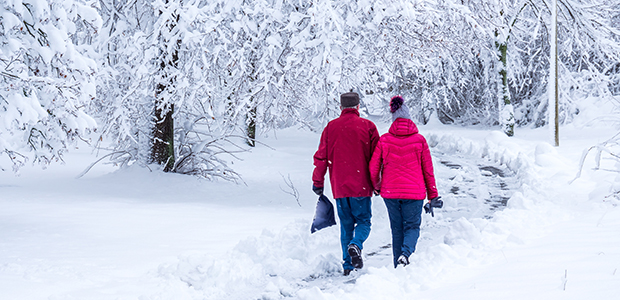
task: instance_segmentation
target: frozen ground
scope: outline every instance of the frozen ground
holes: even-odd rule
[[[614,135],[612,127],[568,126],[562,129],[561,148],[550,147],[547,129],[519,129],[512,139],[497,132],[431,124],[419,127],[430,143],[440,192],[446,205],[434,218],[424,214],[421,238],[409,268],[391,268],[390,234],[384,204],[378,196],[373,198],[373,228],[364,250],[365,268],[350,277],[341,277],[338,229],[336,225],[311,235],[309,230],[317,197],[310,191],[313,154],[317,146],[319,134],[288,129],[264,139],[273,149],[260,145],[232,166],[242,174],[247,186],[224,182],[208,182],[180,175],[155,173],[136,168],[113,172],[109,166],[99,165],[83,178],[74,179],[94,158],[85,149],[78,149],[66,157],[67,165],[54,165],[47,170],[26,167],[19,177],[0,172],[0,299],[12,299],[348,299],[614,299],[620,292],[620,210],[616,198],[605,198],[618,183],[615,173],[592,172],[589,159],[582,177],[569,184],[577,172],[577,163],[583,150]],[[300,194],[299,202],[290,195],[284,178],[289,178]],[[378,124],[380,133],[386,132],[389,124]]]

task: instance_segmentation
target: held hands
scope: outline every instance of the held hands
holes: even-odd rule
[[[323,194],[323,192],[324,188],[322,187],[315,187],[313,184],[312,189],[318,196],[319,194],[319,196]]]
[[[434,217],[434,213],[433,209],[434,207],[438,208],[442,208],[443,206],[443,201],[439,199],[442,197],[440,196],[434,198],[429,200],[424,206],[424,209],[426,213],[431,213],[432,217]]]

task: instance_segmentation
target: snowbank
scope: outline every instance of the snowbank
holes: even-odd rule
[[[459,156],[501,165],[513,172],[517,183],[505,209],[496,211],[491,218],[462,217],[453,220],[439,212],[436,220],[424,215],[422,234],[416,253],[411,257],[411,267],[395,269],[391,267],[391,250],[382,246],[389,242],[389,230],[380,198],[374,198],[373,230],[365,249],[366,268],[351,280],[341,276],[338,230],[333,227],[313,235],[309,233],[310,219],[300,220],[277,232],[266,231],[259,237],[242,241],[227,255],[218,259],[187,257],[181,258],[179,263],[163,266],[159,275],[184,282],[196,292],[195,297],[210,299],[279,299],[291,297],[301,299],[465,299],[469,298],[508,299],[530,297],[537,299],[566,298],[580,299],[584,295],[597,295],[599,299],[609,298],[620,290],[620,274],[616,275],[616,268],[620,267],[620,212],[615,207],[616,203],[605,202],[600,198],[590,199],[591,182],[568,184],[576,172],[575,164],[562,157],[555,148],[544,142],[534,142],[508,137],[499,132],[492,132],[480,139],[467,139],[453,132],[432,131],[426,135],[433,152],[444,152],[448,156]],[[602,213],[606,222],[596,221]],[[445,197],[447,187],[439,187]],[[596,231],[596,237],[588,237],[592,230]],[[450,206],[450,196],[445,203]]]
[[[151,173],[146,170],[130,169],[104,175],[89,174],[81,180],[67,179],[67,173],[49,180],[38,171],[31,175],[24,169],[23,180],[1,177],[0,223],[0,290],[12,299],[420,299],[610,299],[620,292],[620,214],[617,198],[608,197],[611,186],[618,183],[618,177],[591,170],[592,161],[588,160],[581,177],[573,182],[583,148],[595,143],[604,133],[574,133],[559,149],[544,142],[547,131],[521,130],[511,139],[500,133],[436,125],[419,127],[431,146],[439,190],[446,205],[433,218],[424,213],[421,236],[410,266],[396,269],[392,268],[390,228],[382,199],[374,196],[371,234],[364,247],[365,268],[347,277],[341,276],[339,228],[334,226],[309,234],[316,196],[310,191],[311,158],[316,148],[319,134],[292,130],[280,132],[267,142],[272,148],[259,146],[234,165],[248,185],[240,186],[224,182],[210,183],[172,174]],[[287,192],[284,178],[300,191],[299,205]],[[171,188],[163,193],[157,190],[164,184]]]

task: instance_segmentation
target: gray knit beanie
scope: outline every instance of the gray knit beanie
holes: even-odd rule
[[[411,118],[409,111],[409,109],[404,102],[404,99],[399,95],[396,96],[392,97],[390,103],[390,111],[392,114],[392,120],[393,122],[398,118],[412,119]]]

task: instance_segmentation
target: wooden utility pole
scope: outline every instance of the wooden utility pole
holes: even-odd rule
[[[549,127],[553,126],[554,143],[555,147],[559,146],[559,100],[558,77],[559,77],[558,70],[558,65],[557,20],[557,0],[553,0],[552,4],[551,37],[550,44],[551,48],[550,53],[550,78],[549,82],[550,86],[548,87],[549,91]]]

